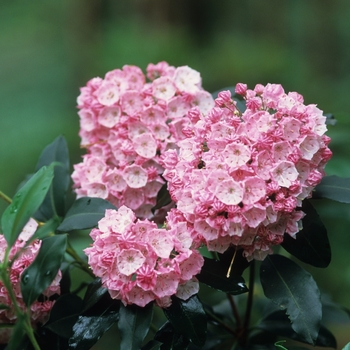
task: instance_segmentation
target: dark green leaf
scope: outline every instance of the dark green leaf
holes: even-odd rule
[[[4,236],[9,246],[12,247],[18,236],[28,221],[36,211],[43,201],[50,187],[53,177],[53,166],[48,167],[43,167],[29,179],[27,183],[17,192],[11,204],[6,209],[1,219],[1,224]]]
[[[57,217],[53,217],[53,218],[46,222],[44,225],[40,226],[39,227],[34,234],[27,242],[27,243],[31,242],[36,239],[38,239],[42,240],[42,239],[51,235],[54,233],[60,223],[59,219]]]
[[[59,136],[56,140],[47,146],[40,155],[36,169],[39,169],[43,166],[53,164],[54,166],[54,177],[50,189],[45,198],[36,215],[36,217],[42,221],[45,221],[55,215],[64,216],[65,212],[65,201],[66,193],[68,189],[70,181],[69,160],[69,155],[67,143],[63,136]]]
[[[301,342],[305,342],[304,338],[302,337],[293,330],[291,326],[291,323],[284,311],[280,310],[281,311],[276,311],[270,314],[262,320],[258,326],[258,328],[275,334],[281,337],[286,337]],[[315,346],[328,347],[337,348],[336,340],[333,334],[325,327],[321,325],[318,335],[315,342]]]
[[[156,201],[156,205],[151,209],[153,214],[157,209],[159,209],[171,203],[172,200],[170,196],[169,192],[167,188],[167,183],[165,183],[158,192]]]
[[[350,178],[342,178],[335,175],[325,176],[322,180],[320,184],[316,187],[313,193],[313,198],[317,199],[318,198],[327,198],[336,201],[344,203],[350,203]]]
[[[67,239],[66,235],[57,235],[43,239],[39,252],[32,264],[25,270],[23,272],[21,276],[21,289],[24,301],[27,306],[30,306],[38,297],[51,283],[56,276],[60,267],[66,248]]]
[[[166,322],[158,331],[155,335],[154,339],[157,341],[161,342],[162,344],[160,348],[162,350],[186,350],[188,347],[190,343],[189,339],[187,338],[182,334],[176,331],[170,322]]]
[[[281,308],[286,310],[292,325],[293,330],[306,342],[314,345],[319,331],[322,315],[322,307],[320,297],[320,293],[316,284],[311,275],[291,260],[281,255],[270,255],[262,262],[260,272],[260,277],[265,296],[269,298]]]
[[[74,294],[67,294],[59,297],[55,303],[50,313],[50,317],[45,325],[45,329],[46,328],[66,339],[70,338],[73,332],[73,327],[77,320],[81,311],[83,302],[81,298]]]
[[[331,250],[327,234],[327,231],[315,209],[313,207],[309,201],[304,200],[302,209],[306,215],[302,220],[303,225],[303,229],[296,234],[296,238],[292,238],[289,234],[285,234],[283,243],[282,244],[283,248],[302,261],[316,267],[327,267],[331,260]]]
[[[58,228],[58,230],[64,232],[68,232],[73,230],[88,229],[93,227],[97,225],[99,220],[103,218],[105,214],[106,209],[116,209],[116,207],[109,202],[103,199],[99,198],[94,198],[84,197],[76,200],[68,211],[62,223]]]
[[[12,335],[9,343],[6,349],[9,350],[24,350],[28,348],[28,346],[29,342],[25,332],[25,325],[24,327],[25,320],[25,316],[21,314],[17,316],[16,325],[12,328]]]
[[[223,253],[217,253],[218,257],[221,262],[227,266],[227,271],[230,265],[231,266],[231,270],[230,270],[232,275],[241,276],[245,270],[246,269],[250,266],[251,262],[247,262],[249,261],[243,255],[243,249],[236,249],[238,248],[232,246]],[[232,264],[232,260],[233,258],[233,262]]]
[[[191,342],[200,347],[204,345],[206,339],[207,327],[207,320],[205,312],[201,303],[196,295],[195,295],[184,301],[176,297],[172,297],[172,303],[170,307],[164,309],[164,313],[171,323],[176,331],[181,334],[188,338]]]
[[[121,337],[121,343],[120,347],[123,349],[137,350],[141,348],[142,343],[148,332],[151,324],[153,313],[153,303],[149,303],[144,307],[140,307],[136,305],[129,305],[125,307],[122,303],[119,312],[119,318],[118,327],[120,331]]]
[[[103,334],[109,330],[112,325],[118,321],[118,312],[113,310],[107,311],[107,310],[99,316],[79,316],[78,320],[75,324],[73,328],[73,334],[69,340],[69,349],[82,350],[89,349],[100,339]],[[123,347],[120,348],[124,349]]]
[[[206,284],[211,287],[224,292],[231,294],[236,295],[244,293],[248,291],[248,289],[245,284],[243,277],[231,274],[229,278],[226,276],[229,265],[224,264],[220,261],[214,260],[215,259],[204,258],[204,264],[200,272],[197,276],[199,281]]]
[[[103,287],[102,287],[100,279],[95,279],[94,281],[90,283],[86,291],[83,302],[83,311],[85,311],[89,309],[93,306],[107,293],[107,289]]]
[[[160,350],[161,348],[162,343],[156,340],[152,340],[150,341],[144,346],[143,346],[141,350]]]

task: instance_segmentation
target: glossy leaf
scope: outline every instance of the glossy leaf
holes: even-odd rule
[[[96,279],[91,283],[90,283],[86,291],[83,302],[83,311],[85,311],[89,309],[95,305],[107,292],[108,291],[106,288],[102,287],[100,279]]]
[[[104,217],[106,209],[116,209],[116,207],[109,202],[105,200],[100,198],[95,198],[83,197],[76,200],[66,214],[62,223],[57,229],[63,232],[68,232],[74,230],[90,229],[98,224],[98,221]]]
[[[125,307],[122,303],[120,307],[118,326],[121,336],[121,342],[120,347],[123,349],[137,350],[141,348],[142,343],[148,332],[150,327],[153,315],[153,303],[149,303],[144,307],[140,307],[136,305],[129,305]]]
[[[51,283],[56,276],[61,265],[66,248],[67,239],[66,235],[57,235],[43,239],[39,252],[32,264],[25,270],[23,272],[21,276],[21,289],[23,297],[23,300],[27,306],[30,306]]]
[[[166,322],[158,331],[155,335],[154,340],[158,341],[162,343],[160,350],[186,350],[188,347],[190,343],[189,339],[184,336],[184,335],[176,331],[170,322]]]
[[[27,242],[27,243],[31,242],[36,239],[40,239],[40,240],[53,234],[59,225],[60,223],[59,219],[57,217],[53,217],[53,218],[46,222],[41,226],[39,226],[39,227],[34,234]]]
[[[226,276],[229,265],[224,265],[221,261],[213,260],[215,259],[204,258],[204,264],[202,268],[200,273],[196,276],[200,282],[204,283],[211,287],[229,294],[236,295],[244,293],[248,291],[248,289],[245,284],[243,277],[231,274],[229,278]]]
[[[197,296],[193,296],[188,299],[184,301],[176,297],[172,297],[172,303],[170,307],[164,309],[164,313],[173,326],[176,331],[181,334],[188,338],[191,342],[200,347],[204,345],[206,339],[207,327],[207,320],[205,312],[202,305]]]
[[[291,260],[281,255],[270,255],[262,262],[260,272],[260,280],[266,297],[270,299],[282,309],[286,309],[286,312],[292,324],[292,329],[306,342],[314,345],[320,328],[322,313],[322,307],[320,297],[320,293],[316,284],[311,275]]]
[[[54,177],[50,189],[45,198],[36,215],[36,217],[42,221],[45,221],[56,215],[60,216],[64,216],[65,212],[65,203],[66,193],[69,187],[70,181],[69,159],[69,155],[67,143],[63,136],[59,136],[50,144],[44,149],[40,156],[36,169],[39,169],[43,166],[53,164],[54,166]]]
[[[306,216],[302,219],[303,229],[296,234],[296,238],[292,238],[289,234],[285,234],[283,243],[282,244],[283,248],[303,262],[310,264],[316,267],[327,267],[331,260],[331,250],[327,234],[327,231],[315,209],[313,207],[309,201],[304,200],[302,210],[305,212]]]
[[[232,246],[232,247],[228,248],[224,253],[217,253],[217,255],[220,261],[221,262],[226,265],[225,270],[227,270],[231,265],[230,275],[232,275],[241,276],[246,269],[250,266],[251,262],[248,261],[243,255],[243,249],[236,249],[238,248]],[[232,261],[233,258],[233,263]]]
[[[165,183],[158,192],[156,201],[156,205],[151,209],[153,214],[157,209],[159,209],[171,203],[172,200],[170,196],[169,192],[167,188],[167,183]]]
[[[301,342],[305,342],[304,338],[302,337],[293,330],[291,326],[291,323],[284,311],[280,310],[274,312],[270,314],[261,321],[257,327],[262,330],[264,330],[275,334],[282,338],[286,337]],[[337,346],[336,340],[333,334],[325,327],[321,325],[319,332],[315,341],[315,346],[327,347],[336,348]]]
[[[83,302],[81,298],[74,294],[67,294],[59,297],[56,301],[50,313],[50,317],[46,324],[45,323],[45,328],[49,329],[56,334],[62,337],[67,339],[71,337],[73,333],[73,325],[77,322],[79,315],[81,312]]]
[[[143,346],[141,350],[160,350],[162,345],[162,343],[156,340],[152,340],[150,341],[144,346]]]
[[[320,184],[316,187],[313,193],[313,198],[327,198],[336,201],[344,203],[350,203],[350,178],[342,178],[335,175],[325,176],[322,180]]]
[[[103,334],[109,330],[112,325],[118,321],[118,312],[113,310],[104,312],[99,316],[79,316],[77,321],[73,327],[73,333],[69,340],[69,349],[82,350],[89,349],[100,339]]]
[[[37,210],[43,201],[50,187],[53,177],[53,166],[41,168],[38,172],[33,175],[15,195],[11,204],[6,209],[1,219],[1,224],[4,236],[9,246],[12,246],[25,225]]]

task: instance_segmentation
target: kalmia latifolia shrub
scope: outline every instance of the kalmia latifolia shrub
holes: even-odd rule
[[[38,224],[34,219],[30,219],[20,234],[10,251],[10,261],[16,257],[10,268],[9,274],[13,292],[15,295],[18,306],[24,312],[27,307],[23,300],[20,284],[21,277],[23,272],[34,260],[41,246],[41,241],[37,239],[28,244],[27,242],[37,229]],[[50,312],[55,302],[49,298],[56,294],[60,294],[60,287],[61,273],[60,270],[51,284],[42,294],[42,300],[35,301],[30,307],[30,312],[31,323],[34,328],[39,324],[43,324],[48,320]],[[11,324],[15,324],[17,320],[15,309],[11,301],[8,291],[0,280],[0,304],[7,306],[0,309],[0,323]],[[6,344],[9,340],[12,333],[10,328],[0,328],[0,344]],[[7,243],[3,235],[0,235],[0,261],[2,261],[7,247]]]
[[[257,85],[252,90],[240,82],[234,89],[220,91],[216,98],[202,88],[200,74],[189,66],[174,67],[165,62],[148,65],[145,75],[137,66],[128,66],[108,72],[104,78],[92,78],[81,90],[78,99],[81,146],[87,152],[71,173],[67,143],[61,136],[43,150],[34,174],[29,176],[12,199],[0,190],[0,197],[9,204],[1,218],[0,253],[0,344],[8,344],[8,349],[90,349],[114,324],[118,324],[120,349],[227,349],[246,350],[275,348],[284,337],[309,344],[336,348],[336,339],[321,323],[323,318],[321,294],[310,273],[285,256],[273,253],[281,247],[300,261],[315,267],[327,267],[331,260],[331,252],[326,230],[309,198],[330,199],[349,204],[350,180],[325,175],[324,167],[333,154],[328,147],[330,138],[325,135],[327,118],[315,104],[304,104],[303,97],[295,92],[286,93],[280,84]],[[260,281],[263,294],[269,299],[268,310],[253,327],[251,319],[257,264],[260,268]],[[92,242],[87,248],[74,240],[77,231],[89,229]],[[71,272],[75,269],[84,272],[78,286],[72,286]],[[71,204],[68,194],[71,178],[76,198]],[[249,268],[249,289],[245,283],[243,272]],[[233,297],[247,292],[247,297]]]
[[[222,253],[232,245],[244,249],[244,255],[249,260],[254,259],[263,260],[271,250],[271,246],[281,244],[285,232],[294,237],[301,227],[301,220],[304,214],[301,208],[302,200],[311,196],[312,190],[322,180],[325,165],[332,155],[328,145],[330,139],[324,134],[327,129],[325,123],[326,119],[321,110],[314,105],[304,105],[302,96],[295,92],[286,94],[280,84],[257,85],[254,90],[247,89],[246,84],[237,84],[236,93],[241,95],[247,104],[244,112],[239,110],[229,91],[220,92],[213,108],[207,114],[192,110],[189,114],[192,122],[191,128],[185,129],[186,138],[178,141],[179,150],[169,150],[163,154],[161,163],[165,169],[163,176],[167,181],[171,197],[176,203],[177,208],[185,217],[195,240],[206,244],[209,250]]]

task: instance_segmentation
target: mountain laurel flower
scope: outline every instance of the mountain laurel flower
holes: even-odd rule
[[[22,272],[35,260],[41,245],[41,241],[37,239],[33,241],[26,246],[27,242],[35,232],[38,226],[37,222],[33,219],[30,219],[23,229],[15,243],[11,249],[9,257],[10,261],[18,254],[16,258],[12,263],[9,273],[13,291],[17,304],[22,311],[26,311],[27,307],[23,300],[20,284]],[[43,298],[35,301],[30,307],[30,317],[32,326],[36,328],[38,324],[43,324],[48,320],[50,311],[53,306],[55,301],[50,297],[56,294],[60,294],[60,290],[61,270],[57,275],[49,287],[43,293]],[[0,280],[0,304],[4,306],[0,310],[0,324],[15,324],[17,319],[16,313],[7,290]],[[10,329],[0,327],[0,344],[8,343],[12,333]],[[1,264],[8,245],[3,235],[0,235],[0,262]]]
[[[121,206],[118,210],[106,210],[105,216],[99,221],[98,228],[93,229],[90,234],[93,241],[92,245],[84,250],[94,274],[102,280],[103,286],[107,288],[112,298],[121,300],[124,305],[133,304],[143,307],[153,300],[159,307],[168,307],[171,303],[171,296],[175,295],[184,300],[198,292],[199,286],[195,275],[199,273],[204,262],[203,258],[195,248],[191,234],[184,225],[180,223],[175,215],[170,214],[167,223],[167,229],[158,227],[154,222],[137,219],[135,213],[125,206]]]
[[[157,193],[143,191],[147,184],[157,182],[159,188],[165,183],[161,176],[164,170],[159,161],[166,150],[176,148],[176,143],[191,134],[191,120],[199,120],[200,116],[207,113],[214,107],[214,100],[209,92],[202,89],[200,73],[187,66],[175,68],[164,61],[157,64],[148,64],[146,77],[139,67],[126,65],[121,69],[116,69],[106,73],[104,78],[93,78],[83,87],[77,100],[79,109],[81,146],[88,149],[81,163],[75,164],[72,177],[77,198],[85,196],[105,198],[117,207],[124,205],[131,206],[143,218],[153,218],[150,204],[156,201]]]
[[[322,111],[314,105],[304,105],[302,96],[294,92],[286,93],[280,84],[256,85],[255,90],[249,90],[246,85],[241,83],[236,85],[235,92],[244,98],[246,105],[244,113],[232,108],[235,104],[229,91],[220,92],[213,108],[206,113],[193,117],[190,110],[189,118],[192,122],[191,133],[186,132],[186,137],[177,143],[178,150],[167,151],[162,157],[161,165],[165,168],[163,178],[167,180],[169,192],[186,222],[196,245],[205,244],[208,249],[222,253],[232,245],[242,249],[247,259],[263,259],[272,252],[271,247],[281,243],[285,232],[294,238],[301,226],[300,221],[304,215],[301,208],[302,200],[311,196],[313,188],[319,183],[324,175],[324,168],[333,153],[328,149],[329,139],[324,133],[327,129]]]

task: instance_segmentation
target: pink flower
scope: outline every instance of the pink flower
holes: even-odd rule
[[[137,220],[132,210],[122,205],[118,211],[112,210],[106,210],[106,215],[100,221],[97,229],[93,229],[90,234],[94,242],[91,247],[84,250],[92,269],[96,276],[101,277],[104,287],[108,288],[112,298],[120,299],[124,304],[135,304],[142,307],[154,300],[161,307],[168,307],[171,303],[171,296],[179,292],[178,296],[186,299],[198,291],[198,282],[194,277],[200,270],[204,261],[199,253],[191,248],[193,241],[182,225],[173,220],[177,216],[170,216],[168,220],[168,229],[159,229],[156,224],[147,220]],[[191,281],[187,288],[184,286]]]
[[[206,113],[214,106],[214,101],[210,94],[202,89],[200,74],[187,66],[175,68],[164,62],[147,66],[148,83],[140,68],[133,66],[127,66],[107,72],[104,79],[96,78],[89,81],[85,87],[81,88],[78,104],[81,129],[79,133],[82,139],[81,143],[87,150],[82,162],[75,165],[72,177],[77,196],[91,196],[105,198],[118,207],[128,205],[144,218],[153,216],[151,209],[155,204],[157,193],[148,189],[144,190],[150,182],[154,183],[153,189],[159,189],[164,182],[161,176],[164,170],[160,163],[165,150],[177,148],[176,143],[186,137],[183,131],[191,133],[190,118],[186,113],[192,109],[192,115]]]
[[[27,307],[23,300],[20,285],[21,276],[23,272],[34,260],[39,251],[41,244],[41,240],[34,240],[25,247],[27,242],[35,232],[38,226],[37,222],[33,219],[30,219],[23,229],[15,243],[11,249],[10,254],[10,260],[14,258],[18,253],[16,260],[12,261],[12,265],[10,271],[10,278],[17,303],[19,307],[22,311],[26,311]],[[49,298],[55,294],[60,294],[60,287],[59,283],[61,279],[61,272],[59,271],[53,282],[43,293],[43,300],[34,302],[30,308],[31,323],[34,328],[40,323],[46,322],[55,301]],[[0,323],[5,324],[12,324],[16,323],[17,318],[14,307],[10,299],[8,292],[0,280],[0,304],[8,306],[0,310]],[[8,343],[11,335],[11,331],[3,327],[0,331],[0,343]],[[0,262],[2,262],[7,247],[7,243],[3,235],[0,235]]]
[[[324,118],[321,111],[314,105],[305,106],[301,95],[294,93],[286,94],[282,86],[277,84],[257,85],[254,90],[250,90],[243,84],[237,84],[237,92],[244,96],[246,103],[246,109],[242,114],[234,108],[235,103],[231,98],[230,91],[221,91],[215,102],[215,106],[204,115],[188,113],[191,124],[187,124],[183,139],[176,143],[180,150],[167,151],[162,158],[162,164],[165,169],[163,176],[167,181],[170,194],[187,225],[196,244],[205,244],[209,250],[223,252],[231,245],[244,249],[244,255],[249,259],[262,259],[271,252],[271,247],[281,243],[285,232],[294,235],[300,227],[299,221],[303,215],[301,208],[302,200],[312,194],[313,187],[319,183],[324,173],[324,167],[332,152],[328,149],[329,138],[322,134],[326,131]]]

